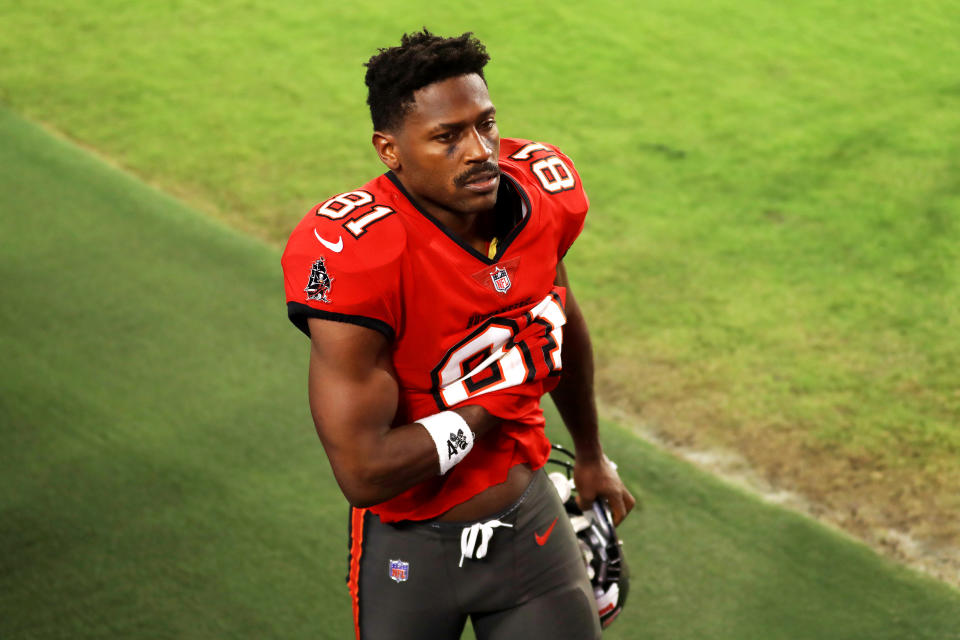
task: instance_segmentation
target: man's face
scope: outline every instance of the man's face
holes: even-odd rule
[[[497,162],[499,151],[499,133],[495,118],[495,110],[484,82],[477,73],[455,77],[426,86],[414,93],[414,105],[394,134],[398,166],[394,170],[412,196],[430,212],[443,218],[446,211],[458,215],[477,213],[491,209],[496,203],[500,172]]]

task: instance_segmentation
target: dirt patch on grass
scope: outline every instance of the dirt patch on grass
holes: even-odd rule
[[[607,390],[602,399],[605,414],[677,455],[765,499],[810,516],[852,535],[883,554],[960,588],[960,470],[954,466],[888,468],[871,456],[837,451],[816,443],[803,428],[781,424],[752,424],[734,415],[722,392],[708,388],[655,395],[640,406],[614,376],[615,367],[599,367],[598,388]],[[640,386],[650,372],[638,378],[634,369],[631,379]],[[645,388],[662,387],[662,377]]]

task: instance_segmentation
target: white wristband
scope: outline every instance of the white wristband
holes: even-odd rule
[[[464,458],[472,448],[475,436],[466,421],[458,413],[451,411],[445,411],[415,421],[425,428],[435,442],[440,464],[440,475],[443,475]]]

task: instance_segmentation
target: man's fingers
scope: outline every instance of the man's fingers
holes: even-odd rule
[[[608,500],[613,516],[613,522],[615,527],[619,525],[626,515],[627,511],[622,494],[619,492],[614,492]]]
[[[614,526],[618,526],[635,506],[636,501],[619,478],[615,468],[601,468],[598,474],[591,469],[575,478],[578,492],[576,501],[581,510],[586,511],[590,509],[593,503],[598,496],[602,497],[608,502]]]
[[[579,508],[583,511],[590,509],[596,497],[593,493],[589,494],[585,492],[581,493],[576,494],[576,501]]]

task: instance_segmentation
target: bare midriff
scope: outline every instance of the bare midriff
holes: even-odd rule
[[[475,521],[499,512],[503,510],[517,500],[524,492],[532,479],[533,471],[525,464],[517,464],[509,470],[507,478],[504,482],[490,487],[462,503],[455,506],[436,519],[440,521],[451,522],[460,522]]]

